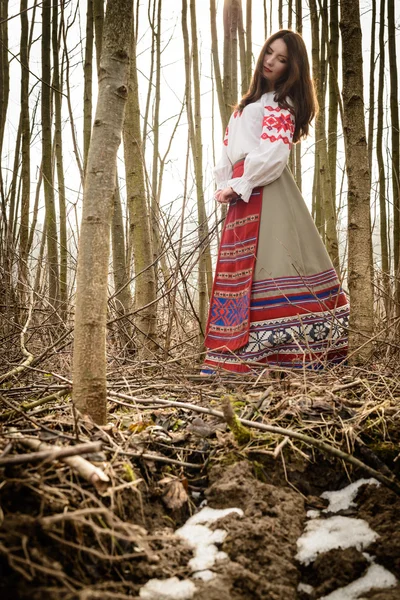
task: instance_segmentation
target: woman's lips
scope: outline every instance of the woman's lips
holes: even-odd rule
[[[265,68],[264,70],[267,72],[272,72],[271,69]]]

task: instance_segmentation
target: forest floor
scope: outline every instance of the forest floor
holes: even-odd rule
[[[22,373],[19,380],[2,383],[0,396],[0,599],[67,600],[143,598],[149,600],[300,600],[369,598],[388,600],[400,599],[400,539],[400,374],[378,366],[368,371],[345,367],[322,373],[265,374],[257,380],[243,377],[210,379],[160,365],[139,371],[121,367],[109,376],[109,424],[101,427],[75,414],[70,397],[70,382],[56,373]],[[355,484],[350,501],[335,506],[324,492],[343,489],[353,482],[373,477],[375,481]],[[59,447],[83,454],[77,458],[54,454]],[[242,432],[230,412],[248,423]],[[219,514],[207,509],[236,509]]]

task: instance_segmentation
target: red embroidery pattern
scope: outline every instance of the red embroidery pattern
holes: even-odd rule
[[[278,116],[272,115],[265,116],[263,120],[263,127],[265,127],[269,130],[276,129],[279,133],[282,129],[284,132],[288,131],[293,134],[294,132],[294,125],[290,114],[286,115],[283,114]]]
[[[225,134],[223,143],[226,147],[228,144],[228,138],[229,128],[227,125],[225,132]]]
[[[279,112],[284,109],[280,108],[282,107],[276,106],[278,107],[265,106],[264,108],[270,111],[274,111]]]
[[[293,118],[291,113],[277,115],[271,114],[265,115],[263,119],[263,132],[260,139],[269,139],[272,143],[280,140],[291,147],[295,127]],[[282,108],[278,107],[273,107],[267,106],[266,109],[273,111],[280,112]],[[280,134],[280,132],[289,134],[287,136],[283,135],[273,135],[277,133]]]
[[[263,133],[261,136],[262,139],[268,139],[272,142],[277,142],[275,141],[281,140],[290,147],[292,146],[291,141],[286,137],[280,136],[280,135],[276,137],[272,135],[271,136],[266,133]]]

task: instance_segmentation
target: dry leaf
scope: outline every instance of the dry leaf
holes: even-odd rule
[[[166,506],[172,510],[178,510],[188,501],[188,497],[187,493],[183,484],[179,479],[170,477],[165,477],[158,483],[161,487],[162,491],[162,499]]]

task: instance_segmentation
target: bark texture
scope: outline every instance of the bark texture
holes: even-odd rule
[[[344,123],[343,128],[347,162],[346,166],[348,182],[348,282],[351,306],[349,336],[350,362],[362,362],[370,357],[372,348],[371,338],[373,331],[373,290],[370,275],[370,183],[370,176],[364,114],[362,56],[362,36],[360,22],[360,9],[358,0],[342,0],[340,8],[340,27],[342,35],[342,62]]]
[[[131,42],[133,4],[130,0],[112,0],[107,5],[99,79],[99,92],[92,136],[88,157],[85,181],[82,219],[78,261],[75,330],[73,367],[74,371],[73,398],[75,405],[83,413],[87,413],[96,423],[103,424],[107,421],[106,398],[106,331],[108,264],[110,252],[110,227],[112,215],[112,205],[116,173],[116,157],[121,138],[125,107],[128,91],[129,61]]]
[[[153,251],[150,220],[146,193],[144,163],[143,146],[141,136],[140,111],[136,63],[136,43],[134,39],[132,43],[128,99],[126,110],[123,134],[128,213],[129,213],[129,249],[128,256],[133,254],[135,274],[135,309],[140,310],[135,316],[139,356],[145,359],[155,346],[157,305],[155,301],[156,297],[156,276],[153,261]]]

